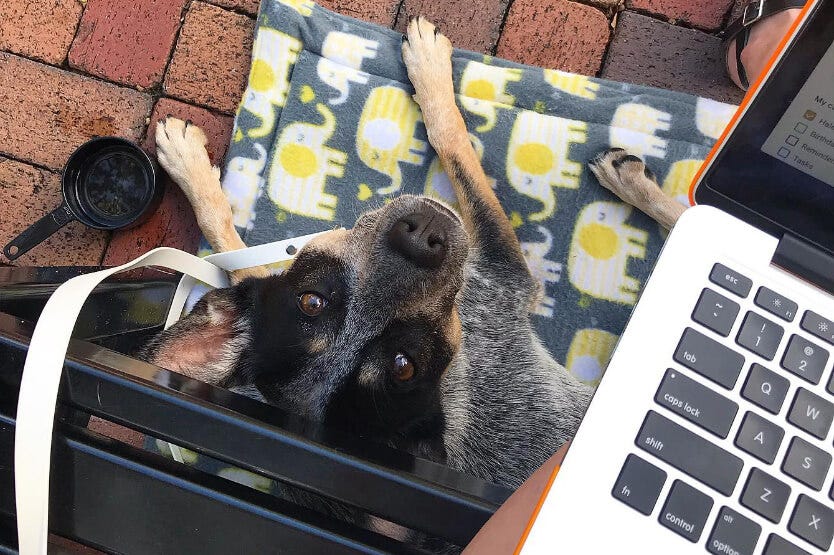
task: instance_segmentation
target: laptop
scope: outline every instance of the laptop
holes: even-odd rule
[[[523,555],[559,553],[693,553],[777,555],[830,552],[834,535],[834,430],[834,115],[834,0],[811,1],[764,76],[749,94],[696,180],[693,198],[699,205],[686,211],[672,231],[557,476],[533,520],[521,547]]]

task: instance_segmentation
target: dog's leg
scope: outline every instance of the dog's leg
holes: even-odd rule
[[[614,148],[601,153],[589,162],[589,167],[602,185],[624,201],[634,206],[651,217],[664,227],[670,229],[685,210],[684,206],[664,194],[660,188],[653,173],[641,159],[622,149]]]
[[[461,209],[463,221],[475,244],[486,246],[497,256],[508,262],[520,262],[526,273],[526,266],[517,238],[507,217],[489,183],[470,140],[462,116],[455,103],[451,61],[452,46],[449,40],[436,29],[434,25],[422,17],[416,17],[409,25],[402,47],[402,52],[410,80],[416,91],[414,99],[421,107],[429,141],[436,151],[454,187]]]
[[[203,132],[196,125],[171,117],[157,123],[156,132],[157,156],[160,163],[185,194],[194,211],[200,229],[215,252],[222,252],[241,249],[246,247],[234,227],[230,205],[220,186],[220,169],[212,165],[205,147],[207,140]],[[270,274],[265,267],[258,266],[231,272],[231,280],[236,283],[248,277],[265,277]]]

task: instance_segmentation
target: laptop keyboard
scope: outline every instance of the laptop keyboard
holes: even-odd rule
[[[759,544],[765,555],[805,554],[811,545],[826,552],[834,539],[834,491],[821,491],[832,467],[831,445],[825,441],[834,422],[834,375],[829,367],[829,350],[834,343],[834,322],[767,287],[759,286],[754,295],[752,310],[742,309],[739,299],[748,299],[754,286],[752,279],[722,264],[715,264],[692,313],[692,324],[684,329],[672,359],[680,367],[667,369],[654,396],[655,406],[647,413],[634,442],[640,451],[627,455],[611,495],[638,512],[650,516],[660,503],[659,523],[693,543],[704,542],[705,550],[717,554],[752,555]],[[656,464],[658,460],[685,474],[684,479],[674,479],[664,499],[660,497],[669,475]],[[761,539],[764,521],[779,525],[779,531]],[[726,505],[735,492],[748,515]],[[785,329],[801,314],[800,334]],[[698,433],[677,423],[673,414],[699,428]],[[758,462],[746,465],[740,454],[750,455]],[[711,522],[709,517],[715,504],[719,508]],[[735,433],[729,437],[734,423],[738,422]],[[824,392],[819,384],[828,378]],[[739,320],[738,330],[730,337]]]

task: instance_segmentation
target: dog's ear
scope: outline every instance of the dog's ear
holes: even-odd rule
[[[215,385],[222,384],[234,371],[242,353],[250,341],[248,316],[245,312],[246,301],[252,280],[247,280],[233,287],[210,291],[197,303],[189,314],[150,341],[138,355],[141,359],[172,371]]]

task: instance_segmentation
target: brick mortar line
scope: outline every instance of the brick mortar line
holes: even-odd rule
[[[404,8],[405,0],[399,0],[397,6],[396,10],[394,12],[394,16],[392,24],[389,27],[390,29],[395,30],[399,22],[399,19]]]
[[[27,60],[35,63],[39,65],[55,69],[74,75],[87,78],[105,84],[115,86],[119,88],[133,91],[153,97],[157,87],[143,88],[139,88],[114,81],[93,74],[85,73],[67,64],[65,59],[64,64],[58,65],[50,64],[29,56],[22,55],[5,50],[0,50],[0,53],[21,59]]]
[[[171,64],[175,54],[185,20],[187,14],[193,4],[193,0],[187,0],[184,4],[179,17],[179,23],[167,57],[166,63],[163,69],[161,79],[152,95],[153,101],[150,112],[147,117],[149,118],[153,113],[154,108],[161,98],[165,97],[165,84]],[[147,139],[148,132],[154,121],[148,121],[140,137],[140,144],[144,143]]]
[[[624,3],[620,4],[624,8],[617,11],[617,7],[611,8],[614,12],[609,20],[609,39],[606,45],[603,53],[600,59],[600,65],[595,75],[598,78],[602,78],[602,74],[608,58],[613,43],[615,39],[619,22],[619,15],[625,11],[625,5]],[[616,25],[614,22],[616,17]]]
[[[398,4],[393,23],[391,28],[395,30],[399,26],[400,22],[400,18],[404,16],[405,8],[405,0],[399,0],[399,4]]]
[[[515,0],[507,0],[505,9],[500,23],[498,29],[498,35],[495,43],[490,50],[490,55],[495,56],[502,38],[504,30],[510,11]]]
[[[225,112],[221,111],[215,107],[200,103],[196,101],[178,96],[174,94],[167,93],[160,96],[157,100],[164,98],[168,98],[185,104],[212,112],[212,113],[226,117],[235,117],[237,112],[238,105],[237,104],[232,112]],[[248,78],[247,83],[248,85]]]
[[[74,30],[73,32],[72,39],[65,55],[62,60],[61,64],[69,67],[69,54],[76,39],[80,29],[81,23],[87,8],[87,4],[86,0],[76,0],[82,7],[82,9]]]
[[[6,152],[0,151],[0,157],[4,158],[8,160],[30,166],[42,171],[46,171],[52,174],[61,175],[61,171],[30,161],[24,160]]]
[[[681,19],[674,19],[675,23],[672,23],[668,17],[661,13],[634,7],[628,7],[622,11],[626,11],[647,17],[674,27],[676,27],[698,31],[705,34],[713,37],[717,36],[723,27],[716,30],[708,30],[685,22]]]
[[[221,9],[225,11],[245,16],[251,19],[257,19],[260,8],[253,14],[246,12],[239,8],[232,8],[218,4],[215,0],[195,0],[187,2],[189,5],[193,3],[193,1],[200,1],[204,3],[209,4],[213,6]],[[265,1],[267,0],[260,0]]]

